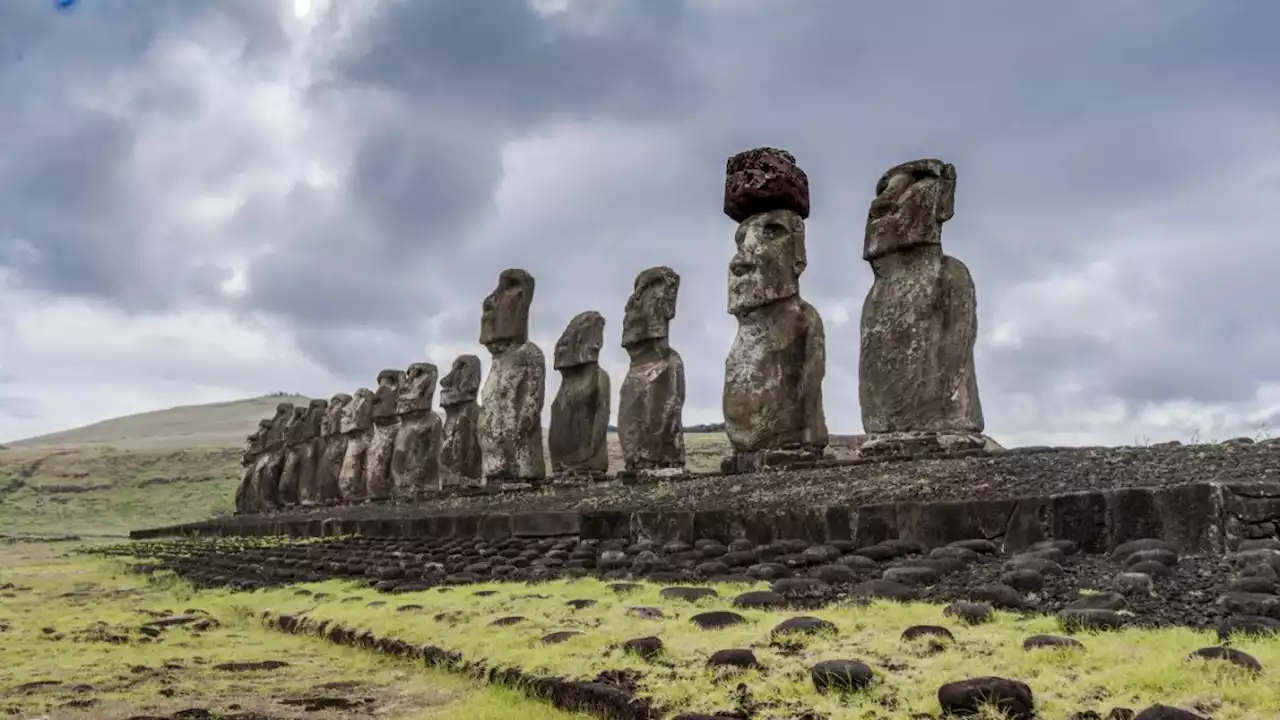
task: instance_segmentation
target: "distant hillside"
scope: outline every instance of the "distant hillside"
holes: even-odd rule
[[[109,446],[121,450],[172,450],[199,447],[222,448],[240,448],[247,435],[255,429],[260,419],[271,416],[279,402],[308,403],[310,398],[290,395],[272,395],[256,398],[220,403],[183,406],[115,418],[76,428],[9,443],[12,449],[71,449]]]

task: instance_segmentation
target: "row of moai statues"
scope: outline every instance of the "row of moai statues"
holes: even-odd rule
[[[546,381],[545,356],[527,335],[536,281],[527,271],[508,268],[484,302],[479,339],[492,357],[482,390],[479,358],[463,354],[440,382],[443,423],[431,408],[437,370],[429,362],[380,373],[376,391],[364,389],[299,408],[285,404],[250,437],[237,507],[246,513],[298,505],[425,497],[454,485],[532,486],[546,481],[542,422]],[[860,402],[867,439],[860,451],[868,455],[982,447],[985,441],[973,359],[977,332],[975,286],[965,265],[941,252],[941,226],[955,214],[955,167],[932,159],[899,164],[880,177],[868,214],[863,255],[875,275],[861,315]],[[810,209],[808,178],[788,151],[759,147],[728,159],[723,212],[738,224],[728,278],[728,310],[739,326],[724,366],[723,415],[732,453],[722,461],[722,472],[748,472],[770,467],[812,463],[823,458],[829,439],[823,407],[825,336],[821,316],[800,294],[800,277],[807,265],[805,225]],[[686,473],[682,415],[685,398],[684,363],[668,341],[681,278],[669,267],[653,267],[639,273],[625,308],[621,342],[631,361],[619,393],[618,434],[627,476],[670,477]],[[556,345],[552,367],[563,376],[552,406],[547,444],[553,477],[566,483],[601,479],[610,473],[606,430],[611,412],[611,380],[599,364],[606,319],[589,310],[572,318]]]

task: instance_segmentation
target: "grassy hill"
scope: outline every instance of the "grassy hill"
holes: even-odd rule
[[[232,512],[234,495],[240,472],[239,459],[245,436],[255,429],[260,418],[269,417],[278,402],[306,403],[307,397],[268,396],[232,402],[187,406],[127,416],[12,443],[0,451],[0,534],[66,534],[122,536],[134,528],[194,521]],[[694,471],[713,471],[730,448],[722,432],[687,434],[688,463]],[[623,466],[616,434],[609,434],[611,467]],[[851,451],[850,447],[833,447],[836,455]]]

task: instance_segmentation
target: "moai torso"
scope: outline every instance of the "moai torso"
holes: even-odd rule
[[[263,440],[270,426],[269,421],[261,420],[257,430],[247,437],[241,461],[242,468],[240,481],[235,496],[235,514],[251,514],[259,511],[256,502],[256,467],[258,459],[263,450]]]
[[[685,471],[685,450],[682,415],[686,395],[684,370],[681,357],[669,344],[669,325],[675,314],[680,277],[670,268],[660,266],[644,270],[638,275],[624,313],[622,343],[630,358],[629,368],[620,390],[618,434],[626,471],[630,473],[655,474],[678,474]]]
[[[256,503],[261,513],[279,509],[279,483],[285,460],[285,430],[293,412],[293,405],[289,403],[279,403],[265,435],[264,451],[259,457],[255,474],[257,495]]]
[[[380,371],[374,395],[372,413],[373,427],[366,464],[365,488],[367,500],[378,501],[391,499],[394,491],[391,476],[391,471],[398,420],[397,403],[405,375],[404,371],[391,369]]]
[[[534,278],[523,270],[506,270],[501,273],[498,286],[486,299],[483,306],[480,341],[492,354],[490,370],[484,385],[478,428],[482,457],[482,471],[486,482],[507,483],[539,483],[546,475],[541,417],[545,401],[545,358],[540,348],[528,341],[528,314],[534,291]]]
[[[977,334],[976,296],[970,272],[961,262],[942,253],[941,226],[954,215],[956,168],[936,160],[922,160],[901,164],[881,176],[868,216],[863,258],[871,264],[875,278],[862,311],[859,387],[864,429],[869,433],[940,432],[980,433],[984,426],[972,356]]]
[[[553,473],[562,477],[600,478],[607,474],[609,465],[607,431],[611,408],[610,383],[608,374],[599,366],[598,359],[603,342],[605,320],[598,312],[588,311],[573,318],[557,343],[553,367],[561,373],[561,383],[551,407],[551,419],[548,444]]]
[[[342,419],[347,405],[352,399],[350,395],[340,393],[334,395],[329,401],[321,424],[319,440],[321,454],[317,462],[316,473],[317,502],[321,504],[330,504],[340,502],[343,497],[339,480],[347,447],[347,438],[342,431]]]
[[[822,400],[822,384],[825,374],[825,336],[818,312],[799,296],[799,277],[807,265],[804,222],[809,210],[807,178],[789,153],[767,147],[738,154],[728,160],[725,195],[725,213],[740,223],[735,235],[737,249],[729,268],[729,309],[740,325],[725,365],[723,408],[727,434],[736,454],[722,465],[726,471],[752,470],[769,464],[821,458],[828,439]]]
[[[443,431],[443,440],[441,452],[442,482],[445,486],[475,483],[482,479],[482,464],[478,433],[480,408],[476,398],[480,389],[481,367],[479,358],[473,355],[461,355],[453,362],[451,370],[441,381],[441,404],[446,414]]]
[[[319,502],[318,471],[324,448],[321,432],[328,405],[328,401],[316,399],[310,401],[301,435],[299,479],[299,505],[312,506]]]
[[[438,375],[437,366],[427,363],[415,363],[409,366],[397,402],[399,420],[391,467],[391,476],[395,496],[400,499],[420,498],[438,492],[441,487],[440,456],[443,437],[443,423],[431,407]]]
[[[286,424],[284,434],[284,459],[278,485],[278,494],[279,504],[283,509],[299,505],[300,495],[303,447],[304,441],[303,436],[306,426],[308,407],[295,406]]]
[[[367,459],[372,432],[373,392],[366,388],[360,388],[352,394],[352,399],[345,406],[340,427],[347,440],[339,480],[339,484],[342,500],[347,503],[361,502],[366,498],[365,481]]]

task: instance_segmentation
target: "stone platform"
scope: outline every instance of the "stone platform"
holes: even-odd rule
[[[1236,440],[1210,445],[1097,448],[1022,448],[947,458],[875,459],[742,475],[710,475],[643,485],[608,481],[584,487],[549,487],[532,491],[456,496],[409,504],[382,503],[213,519],[203,522],[134,531],[134,540],[173,536],[330,536],[350,534],[386,537],[568,537],[654,542],[745,539],[761,544],[788,538],[817,542],[843,540],[862,547],[892,538],[916,541],[927,548],[974,538],[991,539],[1010,553],[1044,540],[1072,540],[1085,553],[1102,553],[1137,538],[1161,538],[1188,554],[1221,554],[1235,548],[1244,539],[1276,537],[1280,516],[1280,442]]]

